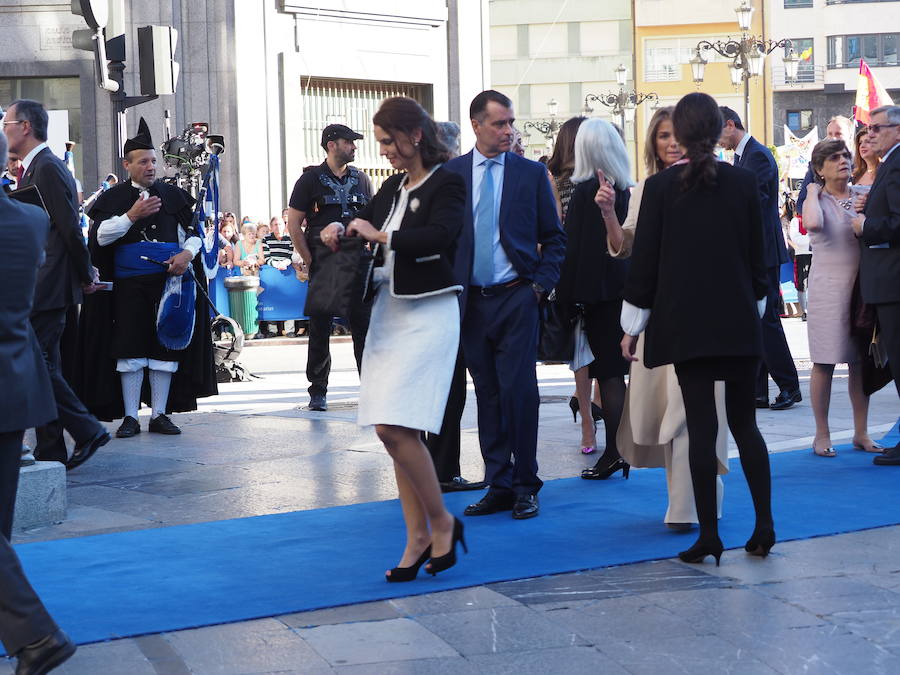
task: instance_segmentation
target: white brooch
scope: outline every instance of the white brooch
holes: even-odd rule
[[[415,213],[418,209],[420,205],[420,202],[418,198],[413,198],[413,199],[410,203],[409,207],[411,211],[411,212]]]

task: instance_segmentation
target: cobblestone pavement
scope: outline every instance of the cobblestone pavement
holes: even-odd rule
[[[60,673],[86,674],[281,673],[658,673],[701,672],[758,673],[900,673],[900,526],[781,544],[766,561],[728,550],[719,568],[667,560],[506,583],[83,646]],[[295,340],[290,344],[265,343],[244,350],[242,363],[264,379],[226,385],[196,413],[175,416],[183,436],[115,440],[68,478],[69,517],[63,524],[15,534],[15,543],[315,508],[395,497],[391,464],[373,433],[354,425],[358,383],[349,342],[336,340],[328,413],[299,410],[306,402],[305,345]],[[542,399],[539,453],[542,478],[571,477],[595,460],[578,454],[579,428],[572,423],[566,401],[573,391],[571,375],[565,366],[539,366]],[[757,418],[772,453],[810,446],[814,427],[808,401],[809,366],[804,323],[787,319],[785,326],[800,373],[804,402],[787,411],[761,411]],[[847,442],[853,433],[844,369],[836,370],[831,415],[833,442]],[[463,475],[479,480],[482,469],[475,426],[474,397],[470,395],[463,421]],[[871,398],[870,428],[877,439],[900,415],[896,392],[888,387]],[[602,536],[602,524],[585,513],[586,536]],[[0,675],[13,672],[11,664],[0,662]],[[673,553],[685,540],[673,534]]]

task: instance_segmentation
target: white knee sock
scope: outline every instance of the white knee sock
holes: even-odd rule
[[[156,370],[150,370],[150,384],[151,390],[152,412],[151,419],[155,418],[165,413],[168,399],[172,373]]]
[[[140,402],[140,397],[144,374],[143,368],[132,372],[121,372],[120,375],[125,415],[137,419]]]

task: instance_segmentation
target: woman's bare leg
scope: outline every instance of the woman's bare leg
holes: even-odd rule
[[[848,364],[849,371],[848,384],[848,390],[854,421],[854,433],[852,441],[853,445],[869,452],[880,452],[881,450],[872,440],[868,432],[868,419],[869,397],[864,393],[861,362]]]
[[[828,418],[829,413],[834,365],[814,363],[812,369],[810,383],[810,393],[816,428],[813,445],[814,449],[819,451],[832,447]]]

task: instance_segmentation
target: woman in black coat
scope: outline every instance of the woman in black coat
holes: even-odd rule
[[[627,478],[628,467],[616,448],[616,435],[624,406],[625,388],[624,377],[628,370],[628,362],[622,358],[619,344],[623,334],[619,324],[623,289],[629,263],[610,256],[607,248],[605,219],[612,219],[622,224],[627,216],[631,184],[628,154],[621,137],[613,125],[601,119],[589,119],[580,124],[575,141],[575,170],[571,178],[576,186],[569,203],[565,226],[567,237],[566,253],[557,290],[558,300],[571,309],[583,308],[583,326],[594,360],[586,367],[574,362],[577,397],[582,418],[581,453],[590,454],[597,447],[590,393],[592,380],[598,381],[603,407],[602,415],[606,437],[605,451],[594,467],[583,472],[582,477],[592,479],[606,479],[621,469]]]
[[[401,174],[390,177],[368,205],[348,225],[347,234],[360,236],[375,245],[374,262],[367,281],[367,292],[375,296],[361,367],[358,424],[373,427],[393,460],[406,531],[405,547],[398,566],[385,573],[389,582],[412,581],[425,561],[430,561],[426,569],[433,575],[456,564],[455,545],[463,541],[463,525],[446,510],[432,460],[422,440],[422,432],[440,433],[459,345],[460,316],[457,294],[463,288],[456,283],[451,264],[465,215],[466,189],[462,177],[439,167],[448,157],[447,149],[437,140],[435,124],[417,102],[403,96],[385,100],[373,118],[375,135],[382,153]]]
[[[698,92],[683,97],[673,112],[674,133],[690,161],[646,179],[622,314],[623,354],[632,361],[638,334],[646,327],[644,358],[648,368],[673,363],[684,399],[688,431],[691,474],[700,528],[698,542],[678,556],[686,562],[700,562],[709,554],[719,562],[723,547],[717,532],[715,443],[718,425],[714,397],[714,381],[725,380],[728,424],[738,446],[741,461],[755,507],[756,525],[744,549],[753,555],[767,555],[775,540],[771,506],[770,470],[767,449],[755,420],[755,379],[762,350],[760,317],[765,309],[766,271],[763,255],[763,229],[756,179],[752,173],[715,160],[713,152],[722,130],[722,119],[714,98]],[[709,306],[721,308],[713,318],[704,309]]]

